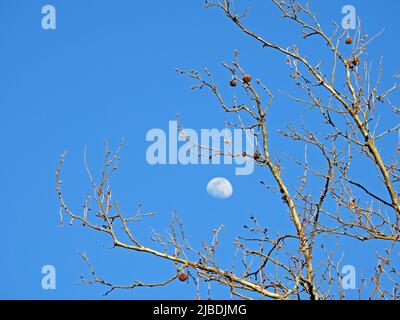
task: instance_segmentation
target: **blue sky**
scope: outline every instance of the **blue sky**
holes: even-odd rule
[[[229,75],[221,66],[222,61],[231,62],[234,48],[241,52],[240,59],[245,68],[265,81],[278,99],[271,112],[271,131],[300,120],[300,112],[293,112],[290,105],[280,103],[278,89],[290,91],[293,85],[288,75],[284,59],[244,36],[217,10],[203,8],[204,1],[52,0],[0,0],[0,123],[1,153],[0,164],[2,215],[0,274],[0,298],[47,299],[100,299],[105,289],[97,286],[77,286],[80,274],[87,275],[87,268],[77,254],[77,250],[85,251],[100,275],[120,283],[134,279],[158,282],[171,274],[171,266],[150,257],[109,249],[109,239],[76,225],[60,228],[54,175],[60,154],[67,148],[68,152],[63,172],[65,196],[71,207],[79,209],[89,187],[83,164],[83,149],[87,145],[89,162],[93,171],[99,170],[102,162],[104,137],[115,147],[123,136],[126,140],[119,169],[112,181],[115,195],[125,210],[135,211],[138,203],[142,203],[145,210],[157,212],[157,217],[137,231],[144,240],[149,238],[152,225],[161,231],[168,226],[173,211],[179,212],[194,245],[210,238],[212,229],[224,224],[225,228],[221,238],[222,259],[228,267],[233,248],[231,243],[251,214],[256,214],[264,224],[282,229],[287,228],[286,216],[282,216],[279,197],[264,190],[257,181],[266,178],[261,171],[249,176],[234,176],[234,166],[225,165],[211,166],[151,166],[146,162],[145,153],[149,143],[145,141],[146,132],[153,128],[168,129],[168,123],[178,112],[184,125],[193,128],[224,128],[224,123],[232,119],[219,109],[210,93],[190,91],[191,81],[174,72],[176,67],[191,69],[209,68],[221,84],[230,80]],[[382,54],[385,59],[387,85],[391,82],[393,73],[400,71],[398,34],[400,5],[398,1],[360,1],[351,1],[368,31],[373,34],[385,27],[385,32],[368,52],[368,58],[376,66]],[[254,0],[248,21],[254,29],[286,45],[298,42],[298,29],[290,29],[278,18],[279,14],[268,1]],[[167,287],[114,292],[109,298],[136,299],[159,298],[191,298],[195,296],[194,288],[175,281]],[[375,246],[349,241],[344,248],[344,262],[357,266],[364,265],[374,257]],[[341,7],[349,3],[342,1],[311,1],[324,25],[329,28],[331,20],[341,21]],[[232,182],[235,194],[228,200],[213,199],[205,192],[208,181],[215,176],[225,176]],[[41,8],[48,3],[54,5],[57,11],[57,30],[44,31],[41,27]],[[48,264],[55,265],[57,272],[57,290],[43,290],[41,286],[41,267]],[[319,44],[311,40],[304,49],[311,55],[324,51]],[[290,150],[278,140],[271,145],[275,153],[282,154]],[[212,293],[215,298],[229,298],[227,291],[214,285]],[[296,146],[290,151],[301,152],[303,147]],[[232,94],[227,86],[225,93],[228,97]]]

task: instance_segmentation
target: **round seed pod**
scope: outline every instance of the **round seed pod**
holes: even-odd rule
[[[236,87],[237,85],[237,80],[236,79],[232,79],[229,83],[231,87]]]
[[[251,75],[247,74],[244,74],[242,78],[243,82],[247,84],[251,82],[252,78]]]
[[[187,280],[188,279],[188,275],[185,273],[180,273],[178,277],[179,280],[183,282]]]
[[[345,40],[345,43],[349,45],[352,44],[353,40],[351,37],[347,37]]]

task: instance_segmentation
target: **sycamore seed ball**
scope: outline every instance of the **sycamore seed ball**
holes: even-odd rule
[[[242,78],[243,82],[247,84],[251,82],[252,78],[249,74],[244,74]]]

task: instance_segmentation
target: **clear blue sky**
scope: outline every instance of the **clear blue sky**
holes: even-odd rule
[[[277,97],[280,89],[289,90],[294,87],[288,76],[284,59],[245,37],[216,9],[203,9],[204,1],[54,0],[0,0],[0,127],[1,147],[0,170],[0,192],[2,223],[0,235],[0,298],[79,299],[101,299],[104,288],[96,286],[77,286],[81,274],[88,275],[86,266],[77,254],[77,250],[85,251],[101,276],[120,283],[134,279],[153,282],[170,276],[171,266],[151,257],[108,249],[109,239],[76,225],[60,228],[54,175],[60,154],[65,148],[69,151],[63,173],[66,197],[71,207],[79,209],[86,193],[90,189],[82,162],[84,146],[88,146],[88,155],[93,171],[100,168],[103,152],[103,139],[108,138],[112,147],[124,136],[126,140],[119,170],[113,180],[114,193],[124,209],[134,211],[139,201],[147,211],[155,211],[157,215],[152,224],[160,231],[167,227],[172,213],[175,209],[184,221],[193,245],[210,239],[212,229],[222,224],[226,226],[221,239],[221,258],[228,268],[233,250],[232,241],[251,214],[257,215],[261,221],[272,228],[287,228],[287,218],[277,196],[265,191],[257,182],[265,175],[259,171],[249,176],[234,176],[234,166],[150,166],[145,159],[147,130],[154,128],[166,128],[178,112],[185,126],[195,128],[224,128],[224,123],[231,119],[218,108],[212,95],[189,90],[191,82],[175,73],[175,66],[190,69],[208,67],[222,84],[229,81],[229,76],[219,63],[223,61],[231,62],[234,48],[240,50],[242,64],[252,73],[263,79]],[[368,58],[376,66],[381,55],[385,57],[387,85],[392,79],[392,74],[400,71],[398,33],[400,25],[398,14],[400,7],[399,1],[360,1],[351,1],[371,35],[385,28],[385,34],[369,49]],[[294,33],[277,18],[279,14],[268,1],[254,0],[248,22],[258,31],[286,45],[297,42],[298,30]],[[114,292],[110,298],[135,299],[158,298],[194,298],[195,288],[176,282],[166,287]],[[369,265],[376,247],[363,243],[348,241],[344,247],[344,263],[357,266]],[[271,131],[300,120],[300,112],[293,112],[294,105],[280,104],[278,99],[271,112]],[[228,200],[215,200],[206,193],[206,183],[215,176],[225,176],[231,180],[235,194]],[[311,1],[324,25],[330,27],[330,20],[341,21],[341,9],[348,1]],[[41,7],[50,3],[57,8],[57,30],[45,31],[41,28]],[[41,267],[48,264],[55,265],[57,272],[57,289],[45,291],[41,287]],[[228,298],[229,294],[223,289],[213,286],[214,298]],[[138,231],[144,240],[151,235],[150,224],[146,224]],[[321,46],[312,41],[307,49],[310,55],[321,52]],[[289,151],[284,144],[272,143],[273,151],[282,154]],[[303,151],[298,145],[293,151]]]

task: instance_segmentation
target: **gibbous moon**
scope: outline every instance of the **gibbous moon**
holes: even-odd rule
[[[217,177],[210,180],[207,185],[207,191],[212,197],[220,199],[225,199],[229,198],[232,194],[233,193],[233,189],[231,183],[226,179],[221,177]]]

